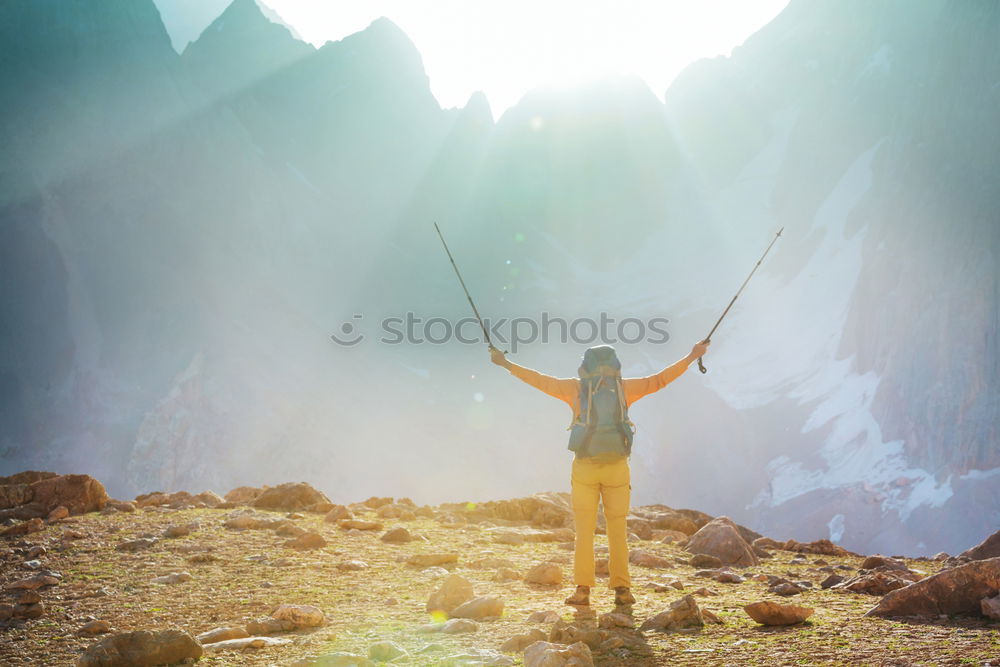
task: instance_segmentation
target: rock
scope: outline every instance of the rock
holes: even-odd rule
[[[893,558],[880,555],[867,556],[860,566],[860,569],[873,570],[873,569],[882,568],[890,570],[896,570],[909,572],[909,568],[902,562]]]
[[[461,509],[473,518],[493,518],[530,523],[535,526],[555,528],[572,526],[572,507],[569,493],[540,493],[532,496],[522,498],[481,503],[470,510],[466,504],[456,505],[442,505],[442,510]]]
[[[827,589],[841,583],[846,580],[844,576],[837,574],[831,574],[823,580],[820,585],[822,589]]]
[[[716,573],[713,577],[715,581],[722,583],[742,583],[745,579],[741,576],[733,572],[727,570],[723,570]]]
[[[744,611],[755,621],[760,624],[769,626],[790,625],[802,622],[813,614],[814,610],[810,608],[767,601],[761,601],[744,606]]]
[[[324,494],[305,482],[285,483],[277,486],[264,489],[260,494],[249,503],[253,507],[260,509],[265,509],[290,512],[291,511],[309,510],[319,503],[330,503],[329,498]]]
[[[701,553],[696,553],[690,558],[689,563],[692,567],[701,568],[721,568],[723,564],[721,560],[715,556]]]
[[[423,568],[448,564],[457,562],[459,558],[458,554],[452,553],[433,553],[431,554],[415,554],[408,558],[407,563],[409,565]]]
[[[160,584],[166,584],[166,585],[183,583],[189,581],[193,578],[191,574],[187,572],[175,572],[158,577],[151,580],[151,583]]]
[[[358,560],[349,560],[340,562],[336,565],[337,569],[343,571],[359,571],[367,569],[370,567],[366,562]]]
[[[524,577],[524,581],[528,583],[540,585],[560,585],[563,580],[563,575],[562,568],[556,564],[549,562],[544,562],[536,565],[527,571]]]
[[[704,622],[701,612],[694,598],[690,595],[685,595],[684,597],[670,604],[668,609],[646,620],[640,627],[640,631],[652,630],[673,631],[695,627],[702,627]]]
[[[706,609],[701,609],[704,622],[709,622],[715,624],[723,624],[723,620],[713,612]]]
[[[984,540],[979,544],[959,554],[959,558],[967,558],[973,560],[982,560],[1000,557],[1000,529]]]
[[[381,536],[380,540],[386,543],[397,544],[406,543],[410,542],[414,539],[411,533],[404,527],[398,527],[388,531]]]
[[[50,522],[58,521],[67,518],[70,514],[69,509],[63,505],[59,505],[49,513],[46,520]]]
[[[822,539],[807,543],[801,543],[791,539],[785,542],[780,544],[779,548],[789,551],[820,555],[843,556],[856,555],[834,544],[829,539]]]
[[[293,624],[295,629],[307,627],[317,627],[322,626],[325,622],[325,617],[323,612],[318,608],[311,605],[289,604],[281,604],[270,616],[276,620],[288,621]]]
[[[337,504],[332,507],[324,516],[324,521],[331,523],[337,523],[343,520],[353,519],[354,515],[346,506]]]
[[[795,583],[786,581],[786,582],[777,583],[768,590],[773,593],[782,596],[790,596],[798,594],[804,591],[805,588]]]
[[[77,630],[77,634],[88,635],[105,634],[112,631],[111,625],[108,621],[99,619],[87,622]]]
[[[4,587],[7,590],[35,590],[42,587],[58,585],[61,580],[57,577],[45,574],[38,574],[33,576],[15,581],[8,584]]]
[[[461,575],[453,574],[448,576],[437,590],[430,597],[426,605],[426,611],[433,613],[442,613],[450,614],[453,610],[474,597],[474,593],[472,583]]]
[[[981,613],[981,599],[994,596],[1000,588],[1000,557],[983,560],[978,560],[946,570],[886,594],[874,609],[867,612],[866,616],[906,616],[973,615]]]
[[[45,527],[44,522],[39,518],[32,518],[27,521],[11,526],[0,531],[0,536],[6,537],[24,535],[36,533],[42,531]]]
[[[21,603],[15,604],[12,611],[12,615],[16,618],[28,619],[39,618],[44,614],[45,608],[43,604],[39,602],[34,603]]]
[[[702,587],[692,591],[692,595],[695,595],[703,597],[714,596],[718,596],[719,593],[710,588]]]
[[[599,576],[609,576],[609,558],[599,558],[595,560],[595,574]]]
[[[310,532],[289,520],[285,520],[276,526],[272,526],[276,535],[286,537],[300,537]]]
[[[264,489],[255,487],[245,486],[234,488],[234,489],[225,494],[224,499],[227,502],[239,505],[249,505],[258,497],[263,493]]]
[[[153,631],[141,631],[113,634],[89,646],[77,660],[77,667],[144,667],[165,664],[173,664],[188,660],[197,660],[203,656],[203,648],[188,632],[173,629]]]
[[[432,623],[417,627],[417,632],[422,633],[433,633],[460,634],[478,631],[479,625],[472,620],[459,618],[457,619],[451,619],[442,623]]]
[[[777,550],[783,548],[783,543],[768,537],[762,537],[753,541],[750,545],[754,548],[758,548],[764,550]]]
[[[13,508],[30,503],[32,499],[32,492],[29,483],[11,483],[0,485],[0,509],[6,509]]]
[[[319,533],[313,532],[306,532],[301,535],[284,543],[284,547],[300,550],[318,549],[327,546],[327,541]]]
[[[907,586],[912,582],[908,580],[889,572],[875,571],[853,577],[831,587],[837,590],[842,590],[871,595],[884,595],[890,592]]]
[[[520,575],[517,571],[510,568],[503,567],[498,569],[494,575],[493,580],[499,582],[515,581],[521,579]]]
[[[41,602],[41,595],[35,590],[24,590],[16,597],[16,602],[19,604],[35,604]]]
[[[243,627],[220,627],[207,631],[196,636],[196,639],[203,645],[234,639],[242,639],[251,636]]]
[[[378,662],[388,662],[402,656],[409,656],[408,652],[396,643],[389,641],[379,641],[369,646],[368,653],[369,659]]]
[[[726,517],[718,517],[705,525],[694,534],[689,540],[685,550],[693,554],[706,554],[718,558],[723,564],[744,567],[760,564],[758,558],[736,528],[736,524]]]
[[[38,480],[30,485],[31,501],[45,507],[47,512],[51,512],[60,506],[65,506],[72,515],[103,510],[108,499],[106,491],[101,483],[88,475],[73,474],[71,475],[61,475]]]
[[[284,632],[294,630],[297,626],[291,621],[267,617],[255,620],[250,622],[245,626],[245,630],[248,636],[266,635],[280,632]]]
[[[589,647],[582,642],[577,642],[569,646],[542,641],[537,641],[524,649],[524,667],[594,667],[593,658]]]
[[[353,519],[340,520],[338,524],[341,529],[347,530],[351,529],[365,531],[371,531],[382,530],[383,524],[378,522]]]
[[[452,610],[449,615],[455,618],[461,618],[480,619],[488,617],[498,617],[502,615],[504,606],[503,601],[495,597],[485,596],[473,599],[460,605]]]
[[[484,556],[468,562],[466,566],[471,569],[478,569],[483,570],[505,568],[516,569],[515,563],[509,559],[492,556]],[[494,553],[488,550],[486,553]]]
[[[131,501],[124,501],[109,499],[106,504],[104,509],[106,510],[110,508],[118,512],[131,513],[135,512],[137,509],[137,505]]]
[[[598,627],[610,629],[617,628],[633,628],[635,624],[634,620],[630,615],[618,612],[609,612],[601,615],[598,619]]]
[[[667,529],[665,530],[654,530],[654,538],[655,540],[658,536],[662,544],[670,544],[684,542],[688,539],[689,535],[683,532],[674,530]]]
[[[629,555],[629,561],[634,564],[650,568],[657,568],[659,569],[672,567],[672,562],[668,559],[654,554],[644,550],[632,550]]]
[[[526,633],[518,634],[508,639],[501,644],[500,651],[505,652],[522,652],[529,646],[539,641],[545,641],[547,636],[542,630],[535,628]]]
[[[163,537],[167,539],[174,539],[190,535],[192,531],[197,529],[200,525],[195,522],[182,525],[169,525],[163,532]]]
[[[980,606],[982,615],[988,618],[996,620],[1000,620],[1000,595],[988,598],[983,598],[980,602]]]
[[[154,546],[158,541],[154,538],[139,538],[119,543],[116,547],[116,551],[133,552],[144,550]]]
[[[523,533],[511,530],[505,530],[503,531],[498,531],[493,534],[493,541],[499,544],[518,545],[525,543],[525,537]]]
[[[554,623],[560,620],[561,617],[559,613],[555,611],[536,611],[529,615],[526,620],[527,622],[538,623]]]
[[[229,650],[258,649],[273,646],[280,646],[290,644],[292,640],[262,636],[257,636],[255,637],[237,638],[220,641],[204,645],[205,650],[211,652]]]

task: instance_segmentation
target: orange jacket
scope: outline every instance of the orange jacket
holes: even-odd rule
[[[579,400],[580,382],[579,378],[556,378],[510,362],[509,372],[516,377],[547,394],[564,401],[572,408],[574,423],[579,416]],[[687,359],[683,359],[650,376],[622,379],[626,405],[630,405],[642,397],[661,389],[684,373],[690,363]]]

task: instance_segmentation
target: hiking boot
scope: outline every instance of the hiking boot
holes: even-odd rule
[[[565,604],[576,606],[589,606],[589,601],[590,587],[580,585],[572,595],[565,600]]]
[[[635,604],[636,600],[630,591],[630,587],[615,587],[615,604],[619,606]]]

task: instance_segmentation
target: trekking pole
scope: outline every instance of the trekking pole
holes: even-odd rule
[[[709,333],[702,342],[706,343],[710,342],[712,336],[739,296],[776,241],[781,235],[783,231],[783,226],[777,233],[767,248],[737,292],[727,306]],[[701,373],[707,373],[707,369],[703,364],[702,358],[698,357],[698,367]]]
[[[484,336],[490,348],[494,347],[490,338],[489,333],[478,311],[466,286],[458,268],[438,226],[434,221],[434,226],[455,272],[465,293],[468,301],[481,327]]]

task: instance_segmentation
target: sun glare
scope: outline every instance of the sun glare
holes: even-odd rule
[[[316,45],[341,38],[365,28],[372,20],[385,15],[411,37],[423,58],[432,90],[443,107],[463,106],[474,91],[484,91],[497,117],[514,104],[529,90],[540,87],[567,86],[615,75],[634,75],[644,79],[657,96],[662,96],[671,81],[686,65],[700,58],[727,54],[780,11],[788,0],[593,0],[586,2],[566,0],[510,0],[500,3],[477,0],[437,0],[418,4],[407,0],[344,0],[334,3],[305,0],[263,0],[306,40]]]

